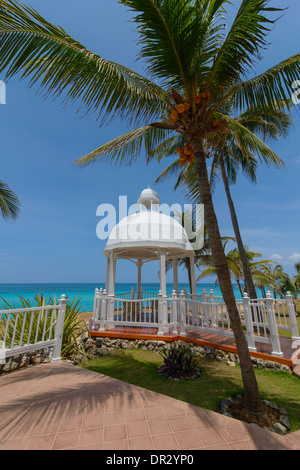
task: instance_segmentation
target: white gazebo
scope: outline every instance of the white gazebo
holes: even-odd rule
[[[196,287],[194,257],[194,251],[190,243],[186,232],[182,225],[173,217],[164,214],[159,211],[160,199],[156,191],[149,187],[143,190],[138,200],[138,211],[121,220],[112,230],[108,241],[103,253],[107,258],[106,285],[106,289],[108,296],[115,296],[115,284],[117,259],[125,259],[131,261],[137,265],[137,296],[141,296],[142,291],[141,286],[143,264],[151,261],[158,260],[160,265],[160,290],[162,295],[166,295],[166,263],[171,261],[173,268],[174,291],[179,294],[178,283],[178,261],[183,258],[190,258],[190,267],[192,296],[196,295]]]
[[[171,335],[175,338],[201,332],[233,338],[234,335],[226,305],[223,298],[214,294],[212,289],[209,294],[205,290],[198,296],[196,291],[194,251],[184,228],[174,217],[161,213],[160,199],[157,193],[149,187],[141,193],[138,200],[137,211],[121,220],[112,230],[104,251],[107,258],[106,288],[95,291],[91,332],[95,335],[119,335],[121,327],[123,333],[132,337],[137,330],[139,335]],[[237,299],[236,302],[245,331],[250,351],[257,352],[256,341],[269,345],[271,354],[282,357],[279,329],[283,329],[291,332],[292,341],[299,341],[299,335],[292,295],[288,293],[285,299],[274,299],[270,292],[265,299],[250,299],[245,292],[243,299]],[[121,259],[132,261],[137,267],[137,293],[115,293],[116,264]],[[141,292],[142,265],[155,260],[160,262],[160,291],[155,293]],[[179,294],[178,283],[178,260],[189,257],[190,261],[191,294],[186,293],[183,289]],[[174,289],[171,294],[166,292],[166,262],[173,262]],[[261,334],[262,329],[266,334]]]

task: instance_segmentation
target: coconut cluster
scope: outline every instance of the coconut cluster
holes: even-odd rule
[[[177,126],[184,127],[185,123],[189,120],[189,111],[192,107],[191,103],[187,99],[183,97],[173,89],[172,92],[175,104],[172,108],[170,115],[170,121]],[[206,130],[208,134],[216,135],[217,134],[227,134],[227,121],[214,118],[207,125]],[[180,157],[179,163],[182,168],[186,163],[191,164],[194,159],[193,145],[190,143],[176,150]],[[196,108],[201,113],[201,109],[207,107],[211,100],[211,93],[202,91],[195,95],[194,98],[193,109],[196,104]]]
[[[183,147],[177,149],[176,151],[180,156],[179,163],[180,167],[182,167],[187,163],[191,164],[193,162],[194,158],[193,146],[191,143]]]

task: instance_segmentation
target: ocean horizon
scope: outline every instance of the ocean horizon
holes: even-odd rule
[[[76,295],[80,301],[82,311],[93,311],[93,303],[95,288],[104,289],[105,283],[13,283],[6,284],[0,284],[0,310],[6,307],[5,301],[13,308],[18,308],[22,307],[19,296],[29,300],[34,307],[35,303],[34,298],[39,292],[47,298],[54,298],[59,299],[64,293],[71,302]],[[222,296],[220,286],[213,283],[197,283],[197,294],[201,294],[204,288],[209,293],[211,289],[214,291],[215,295]],[[133,286],[137,290],[137,283],[116,283],[115,292],[119,294],[122,293],[130,292]],[[159,283],[142,283],[142,287],[145,292],[159,292]],[[234,292],[236,299],[240,299],[241,295],[237,285],[233,283]],[[179,290],[185,289],[190,292],[189,283],[179,283]],[[173,291],[173,283],[167,283],[167,291]]]

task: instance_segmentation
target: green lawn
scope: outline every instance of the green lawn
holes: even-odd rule
[[[222,400],[229,396],[243,392],[240,370],[239,366],[231,367],[224,363],[206,358],[199,359],[199,365],[202,371],[202,376],[194,380],[179,382],[171,380],[165,380],[156,374],[157,367],[162,363],[162,358],[158,353],[144,350],[117,350],[112,354],[106,355],[98,359],[88,361],[81,366],[83,367],[156,392],[196,405],[215,411]],[[288,409],[293,432],[300,429],[300,380],[286,373],[261,370],[255,369],[261,393],[264,398],[276,402],[279,406]]]

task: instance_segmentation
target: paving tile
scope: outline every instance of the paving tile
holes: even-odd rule
[[[110,412],[106,412],[104,416],[105,422],[105,426],[116,425],[125,424],[125,416],[124,412],[117,412],[114,411]]]
[[[173,430],[174,431],[181,431],[191,429],[193,429],[193,426],[191,422],[187,417],[183,416],[181,417],[172,417],[168,419]]]
[[[83,446],[91,444],[95,445],[98,444],[102,443],[103,439],[103,427],[92,427],[94,428],[89,428],[83,429],[81,430],[78,442],[78,446]]]
[[[82,426],[83,429],[86,428],[98,427],[103,425],[104,417],[104,413],[100,413],[96,411],[95,412],[91,412],[87,414],[83,417]]]
[[[27,447],[30,440],[29,438],[20,438],[16,439],[9,439],[0,443],[0,450],[25,450]]]
[[[217,445],[208,446],[204,449],[208,450],[212,450],[214,451],[219,450],[217,451],[222,450],[234,450],[227,444],[219,444]]]
[[[148,420],[155,419],[161,419],[166,417],[164,410],[162,406],[153,406],[155,407],[145,408],[145,414],[148,419]]]
[[[141,437],[146,436],[144,437],[149,437],[150,433],[149,432],[149,428],[147,423],[145,419],[144,421],[140,421],[127,423],[127,430],[128,438]]]
[[[136,409],[129,411],[125,411],[125,419],[127,423],[132,422],[141,421],[145,420],[145,413],[143,409]]]
[[[90,451],[103,450],[103,445],[101,444],[90,444],[86,446],[79,446],[75,449],[82,451]]]
[[[159,435],[153,436],[153,441],[155,450],[180,450],[181,448],[175,438],[174,434],[169,434]]]
[[[217,428],[211,427],[207,428],[202,428],[197,430],[197,433],[204,445],[207,446],[219,444],[225,444],[225,440],[224,439],[220,433]]]
[[[128,440],[129,450],[154,450],[154,446],[152,441],[153,440],[147,437],[140,437],[138,438],[131,438]]]
[[[237,441],[240,441],[247,438],[249,434],[248,433],[245,429],[243,430],[237,430],[220,427],[217,428],[218,431],[228,444],[229,443]]]
[[[156,419],[158,420],[153,420],[149,421],[149,425],[150,431],[152,435],[163,434],[170,433],[172,430],[170,426],[169,421],[166,419]]]
[[[118,381],[112,378],[61,362],[54,364],[44,364],[0,378],[1,384],[0,409],[0,450],[46,450],[50,449],[111,450],[186,450],[190,449],[225,450],[272,450],[300,450],[300,431],[285,436],[281,436],[181,401]]]
[[[59,432],[56,437],[53,446],[53,450],[69,449],[77,446],[78,441],[80,433],[79,429],[78,431]]]
[[[128,450],[128,443],[127,439],[120,439],[122,440],[117,440],[103,443],[102,448],[104,450]]]
[[[105,426],[104,431],[104,442],[118,440],[127,438],[125,425],[115,425],[113,426]]]
[[[248,450],[249,441],[248,439],[246,440],[240,441],[230,442],[230,447],[234,450]]]
[[[55,439],[56,438],[56,434],[44,434],[46,435],[41,435],[32,437],[29,442],[27,447],[26,450],[51,450]]]
[[[177,432],[174,433],[177,441],[178,441],[180,448],[180,449],[184,450],[193,448],[197,447],[201,447],[203,446],[203,442],[194,430],[189,430],[185,431]]]

